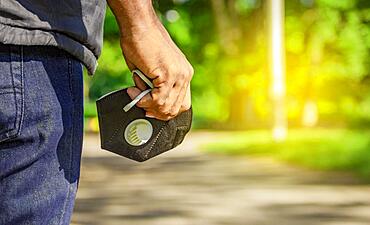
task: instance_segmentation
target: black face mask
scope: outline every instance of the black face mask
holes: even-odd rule
[[[182,143],[186,135],[190,131],[192,120],[192,108],[183,112],[173,119],[166,121],[159,120],[152,118],[145,117],[145,111],[135,105],[143,96],[151,91],[151,88],[143,92],[133,100],[128,96],[127,89],[122,89],[103,96],[96,102],[97,106],[101,143],[101,148],[139,162],[144,161],[172,149]],[[134,73],[138,75],[152,88],[151,82],[139,71],[135,69]]]

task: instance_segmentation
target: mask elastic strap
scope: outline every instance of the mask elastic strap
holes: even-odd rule
[[[154,87],[153,83],[140,71],[140,70],[136,69],[132,71],[132,75],[136,75],[135,74],[139,76],[152,90]]]
[[[136,69],[132,71],[133,76],[135,74],[139,76],[150,88],[142,92],[137,96],[129,103],[122,109],[126,112],[127,112],[134,106],[147,94],[151,92],[154,87],[152,83],[141,71]]]

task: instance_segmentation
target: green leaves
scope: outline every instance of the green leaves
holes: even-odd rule
[[[238,124],[244,123],[257,127],[264,126],[268,123],[271,106],[269,99],[269,82],[267,56],[268,49],[265,22],[267,16],[264,7],[265,1],[257,0],[232,0],[228,1],[216,0],[162,0],[155,3],[159,16],[173,38],[194,66],[195,72],[192,85],[192,92],[196,121],[205,126],[229,125],[231,120]],[[286,28],[285,32],[287,63],[287,110],[291,124],[300,120],[303,104],[308,96],[315,99],[319,107],[319,113],[323,122],[333,117],[339,123],[356,121],[355,124],[361,124],[355,118],[359,118],[362,122],[370,119],[365,116],[369,104],[370,88],[368,83],[364,82],[370,75],[370,0],[286,0]],[[105,39],[102,58],[100,58],[98,70],[93,79],[86,78],[89,99],[94,100],[109,91],[132,85],[132,80],[121,53],[119,42],[119,29],[112,13],[108,8],[105,23]],[[216,19],[223,17],[226,21],[228,30],[221,31]],[[230,54],[225,53],[225,47],[229,44],[238,50]],[[221,3],[219,9],[211,3]],[[344,104],[349,97],[351,104]]]

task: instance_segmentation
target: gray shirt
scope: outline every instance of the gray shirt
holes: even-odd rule
[[[101,53],[103,37],[103,21],[105,16],[106,4],[106,0],[0,0],[0,42],[5,44],[26,45],[47,45],[56,46],[68,52],[80,60],[86,67],[90,75],[95,72],[97,64],[97,60]]]

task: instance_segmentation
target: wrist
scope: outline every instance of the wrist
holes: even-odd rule
[[[113,11],[117,19],[118,24],[122,35],[131,35],[134,33],[140,32],[151,28],[157,24],[158,18],[156,14],[152,4],[152,0],[109,0],[109,4]]]

